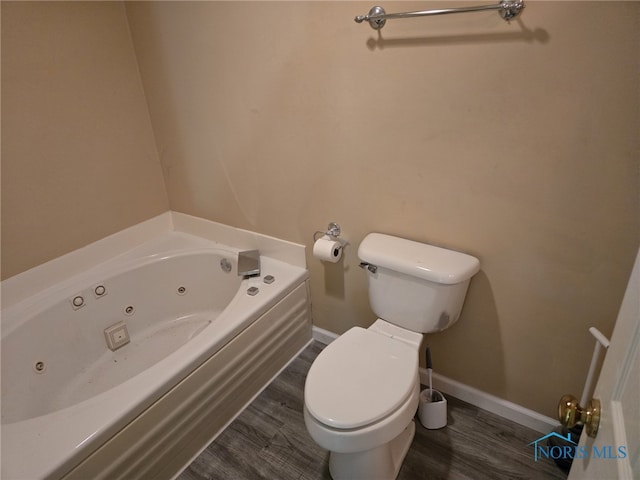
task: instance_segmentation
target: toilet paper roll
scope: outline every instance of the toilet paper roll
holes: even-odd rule
[[[336,263],[340,260],[342,253],[342,246],[340,242],[332,239],[326,235],[315,241],[313,248],[313,256],[318,259],[332,263]]]

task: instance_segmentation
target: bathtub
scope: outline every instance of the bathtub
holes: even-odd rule
[[[244,279],[236,274],[238,250],[185,232],[168,231],[124,253],[51,286],[2,310],[2,479],[70,478],[170,478],[178,474],[311,339],[311,324],[306,269],[261,254],[261,276]]]

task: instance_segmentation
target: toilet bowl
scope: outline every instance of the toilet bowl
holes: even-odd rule
[[[379,319],[368,329],[354,327],[326,347],[315,360],[306,378],[304,416],[307,429],[318,445],[331,451],[329,467],[333,480],[350,479],[395,479],[414,435],[415,427],[412,420],[418,408],[419,394],[418,352],[422,335],[400,328]]]
[[[368,329],[353,327],[326,347],[313,362],[305,381],[304,418],[308,432],[318,445],[330,451],[329,466],[333,480],[391,480],[396,479],[415,432],[414,416],[418,408],[420,391],[418,368],[419,352],[423,333],[442,331],[458,320],[471,277],[479,270],[479,261],[474,257],[465,254],[383,234],[371,233],[361,243],[357,252],[368,275],[370,304],[374,313],[379,317]]]

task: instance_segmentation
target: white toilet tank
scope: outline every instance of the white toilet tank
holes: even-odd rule
[[[367,268],[369,280],[369,298],[372,309],[377,316],[386,321],[415,332],[424,333],[440,331],[447,328],[457,321],[461,311],[471,277],[480,270],[479,260],[473,256],[413,241],[379,233],[369,233],[361,243],[358,250],[358,256],[362,261],[361,266]]]

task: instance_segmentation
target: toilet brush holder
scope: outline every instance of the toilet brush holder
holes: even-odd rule
[[[437,429],[445,427],[447,424],[447,401],[443,394],[435,390],[425,389],[420,393],[418,415],[421,424],[428,429]]]

